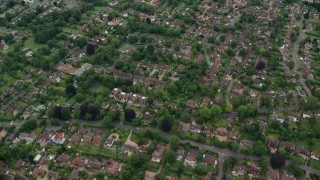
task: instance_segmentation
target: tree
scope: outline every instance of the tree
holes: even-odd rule
[[[146,22],[149,24],[151,24],[151,20],[148,16],[148,18],[146,18]]]
[[[199,110],[199,115],[202,120],[207,121],[210,119],[211,115],[211,111],[208,109],[210,108],[204,107]]]
[[[238,115],[240,120],[243,120],[245,118],[247,111],[247,106],[243,105],[241,105],[238,109]]]
[[[285,164],[286,160],[285,155],[282,154],[277,152],[277,153],[272,154],[270,159],[270,163],[273,169],[281,169]]]
[[[170,132],[172,127],[172,124],[170,120],[168,119],[164,119],[163,121],[162,119],[161,125],[161,129],[166,132]]]
[[[170,137],[169,141],[170,147],[171,149],[176,150],[178,148],[179,144],[179,138],[175,136],[171,136],[173,137]]]
[[[259,70],[263,70],[264,69],[266,65],[264,61],[259,61],[256,66],[256,69]]]
[[[230,113],[231,112],[233,111],[233,105],[231,103],[227,103],[225,107],[225,111]]]
[[[93,44],[89,43],[90,44],[87,44],[86,48],[86,52],[90,55],[91,55],[95,54],[96,48],[97,47]]]
[[[19,132],[30,132],[36,128],[38,124],[36,120],[34,119],[30,119],[32,120],[28,120],[24,122],[21,126],[19,130],[21,131]]]
[[[70,108],[67,107],[63,107],[61,110],[61,118],[64,120],[69,120],[71,117],[71,113]]]
[[[15,5],[15,0],[9,0],[7,4],[7,7],[10,8],[14,7]]]
[[[126,109],[124,110],[125,116],[125,120],[131,122],[132,122],[133,119],[136,118],[136,112],[132,109]]]
[[[262,141],[258,141],[255,145],[253,149],[254,153],[257,155],[262,156],[260,155],[265,155],[267,152],[268,151],[265,145]]]
[[[74,84],[68,84],[66,88],[66,94],[70,97],[71,97],[76,94],[76,88],[72,85]]]
[[[165,161],[169,163],[173,163],[176,159],[176,156],[174,151],[170,149],[171,150],[167,150],[165,154]]]
[[[221,107],[215,104],[216,105],[214,105],[210,108],[211,114],[215,117],[219,117],[221,115],[222,111]]]

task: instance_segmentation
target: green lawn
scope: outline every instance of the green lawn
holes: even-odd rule
[[[228,127],[228,123],[226,119],[215,119],[213,125],[215,127],[222,127],[227,128]]]
[[[310,159],[311,162],[310,166],[316,169],[320,169],[320,161],[318,160],[311,159],[311,161]]]
[[[32,50],[35,51],[40,48],[45,47],[48,45],[38,44],[34,42],[34,38],[33,37],[29,37],[31,38],[26,39],[24,43],[24,46],[27,47]]]
[[[56,100],[57,105],[58,104],[62,104],[66,102],[66,98],[64,97],[60,97],[60,98]]]

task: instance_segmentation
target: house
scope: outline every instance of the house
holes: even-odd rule
[[[285,117],[282,115],[278,115],[275,114],[271,115],[271,120],[277,121],[281,123],[283,123],[285,121]]]
[[[76,133],[72,135],[70,139],[71,142],[74,143],[79,143],[81,139],[80,138],[77,133]]]
[[[109,106],[109,104],[105,102],[102,102],[101,105],[102,110],[103,109],[107,109]]]
[[[163,158],[164,153],[165,149],[166,148],[162,145],[158,144],[156,147],[156,149],[152,154],[152,156],[151,161],[156,162],[160,162]]]
[[[20,161],[19,159],[15,165],[16,168],[20,168],[24,166],[25,166],[25,162],[20,159]]]
[[[228,136],[229,134],[229,132],[226,128],[220,127],[219,128],[215,128],[217,129],[215,130],[218,135],[223,136]]]
[[[7,142],[13,142],[16,138],[16,137],[15,133],[12,133],[8,134],[5,140]]]
[[[90,144],[92,140],[92,136],[88,135],[83,135],[83,139],[82,137],[81,141],[87,144]]]
[[[305,118],[310,118],[314,115],[310,112],[303,112],[302,117]]]
[[[272,150],[275,150],[276,151],[278,147],[279,143],[279,141],[277,140],[269,139],[268,137],[268,140],[267,138],[265,143],[268,148]]]
[[[202,128],[201,127],[197,125],[191,124],[190,127],[190,131],[194,133],[201,133],[202,132]]]
[[[98,161],[90,161],[87,163],[87,167],[98,170],[102,168],[102,164]]]
[[[75,169],[73,170],[72,171],[69,178],[71,180],[80,180],[81,179],[78,174],[79,173],[78,170]]]
[[[211,137],[213,136],[214,132],[213,128],[211,127],[205,127],[204,126],[203,131],[206,135],[206,136]]]
[[[280,176],[278,171],[272,170],[268,170],[266,174],[266,175],[268,179],[269,180],[280,180]]]
[[[86,161],[78,157],[77,157],[73,159],[71,163],[73,166],[80,166],[84,167],[87,163]]]
[[[242,164],[241,165],[237,165],[233,166],[231,173],[233,176],[241,176],[245,174],[247,172],[248,168],[246,165]]]
[[[188,123],[179,122],[181,123],[179,123],[180,125],[180,129],[182,133],[186,133],[190,131],[190,126],[192,126]]]
[[[36,139],[36,135],[33,133],[25,134],[27,133],[20,133],[19,136],[19,138],[28,142],[32,142]]]
[[[48,177],[52,180],[58,180],[59,176],[59,173],[51,171],[48,172]]]
[[[288,142],[281,142],[281,146],[287,151],[291,153],[295,151],[296,148],[295,144]]]
[[[320,156],[317,152],[313,151],[311,153],[311,158],[316,160],[320,160]]]
[[[102,136],[100,134],[96,134],[93,138],[92,140],[94,144],[95,144],[99,145],[102,141]]]
[[[110,165],[106,168],[106,172],[109,174],[114,175],[121,171],[121,169],[122,165],[118,162],[116,161],[112,161]]]
[[[132,145],[128,144],[124,144],[122,148],[121,147],[122,152],[130,154],[136,151],[136,147]]]
[[[260,124],[266,125],[268,120],[268,117],[266,116],[259,116],[258,115],[257,120],[259,123]]]
[[[292,122],[297,122],[300,118],[300,114],[297,112],[290,112],[288,115],[289,120],[294,121]]]
[[[304,148],[305,147],[300,146],[297,146],[296,149],[296,153],[300,155],[303,155],[309,157],[310,155],[310,151],[309,150]]]
[[[194,109],[198,107],[197,102],[192,100],[188,100],[186,103],[186,106],[189,108]]]
[[[178,149],[176,153],[176,160],[181,161],[183,159],[185,151],[183,150],[185,149]]]
[[[59,164],[64,166],[69,164],[70,158],[68,155],[64,154],[61,155],[60,155],[56,158],[56,162]]]
[[[53,133],[49,132],[45,132],[43,133],[37,137],[37,141],[44,142],[49,142],[53,135]]]
[[[257,178],[262,175],[262,171],[260,167],[252,166],[251,166],[248,172],[248,175],[250,179]]]
[[[283,173],[281,177],[281,180],[296,180],[296,178],[292,175],[288,175],[290,174]]]
[[[206,153],[206,154],[203,155],[203,157],[202,162],[206,165],[210,165],[215,167],[217,164],[217,162],[212,155]]]
[[[46,157],[42,157],[39,162],[40,165],[47,165],[50,161],[50,159]]]
[[[38,178],[45,176],[46,173],[47,172],[40,167],[42,166],[34,168],[31,174],[33,177]]]
[[[240,134],[239,133],[235,131],[231,131],[229,135],[229,138],[236,141],[240,140]]]
[[[203,180],[212,180],[213,178],[213,174],[210,172],[209,171],[206,175],[206,176],[203,177]]]
[[[213,101],[212,103],[211,99],[207,98],[205,98],[203,99],[201,104],[205,106],[207,106],[212,105]]]
[[[66,139],[65,138],[65,134],[63,133],[57,132],[56,134],[52,136],[51,141],[56,144],[63,144],[64,143]]]
[[[4,138],[6,135],[7,133],[4,128],[0,133],[0,140]]]
[[[240,143],[240,145],[245,147],[248,148],[253,148],[254,144],[255,143],[249,140],[241,140]]]
[[[199,149],[195,149],[194,148],[190,149],[184,161],[184,165],[188,165],[194,168],[197,164],[198,163],[197,159],[200,153]]]
[[[114,143],[114,139],[110,138],[108,138],[107,140],[106,138],[105,144],[107,147],[112,148],[112,147]]]

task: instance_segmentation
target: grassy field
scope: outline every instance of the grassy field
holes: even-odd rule
[[[227,128],[228,127],[228,123],[226,119],[215,119],[214,124],[213,122],[214,127],[222,127]]]
[[[31,38],[26,39],[24,43],[25,47],[27,47],[34,51],[35,51],[40,48],[45,47],[48,45],[37,44],[34,42],[34,38],[33,37],[29,37]]]
[[[310,160],[311,162],[310,166],[316,169],[320,169],[320,161],[312,159]]]

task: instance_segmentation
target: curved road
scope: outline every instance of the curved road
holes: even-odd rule
[[[218,172],[217,179],[223,179],[224,175],[224,157],[231,157],[243,159],[257,160],[261,160],[263,158],[258,156],[248,155],[241,153],[232,151],[228,149],[224,149],[209,145],[205,144],[204,144],[190,140],[179,140],[183,143],[189,143],[190,145],[198,147],[198,148],[203,149],[217,153],[219,156],[218,167],[219,171]],[[320,170],[314,169],[310,167],[303,165],[297,167],[305,171],[310,174],[316,174],[320,176]],[[139,128],[121,123],[113,123],[116,127],[134,131],[137,131],[141,129]],[[70,120],[70,122],[77,122],[81,124],[83,124],[102,125],[102,121],[92,121],[78,120],[72,119],[74,120]],[[164,139],[168,139],[174,135],[168,133],[162,132],[163,133],[161,134]],[[16,127],[20,127],[23,122],[19,122],[17,123],[13,123]],[[11,124],[9,123],[1,123],[0,121],[0,125],[8,126]],[[154,130],[153,128],[144,128],[142,129],[147,129]],[[291,164],[289,160],[287,165]]]

